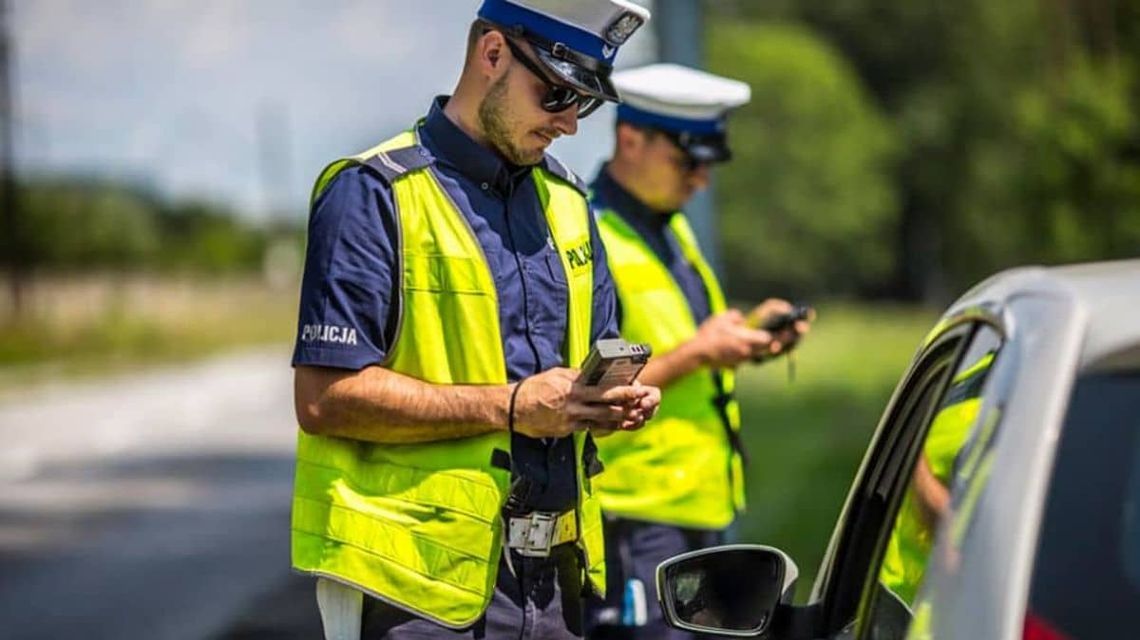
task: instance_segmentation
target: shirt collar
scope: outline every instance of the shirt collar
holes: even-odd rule
[[[512,181],[516,181],[528,174],[530,167],[518,167],[508,164],[493,150],[479,144],[447,117],[443,109],[450,96],[437,96],[421,126],[421,140],[437,160],[452,166],[465,176],[475,182],[488,184],[504,191]]]
[[[620,184],[609,174],[608,163],[603,165],[591,185],[595,202],[602,208],[610,209],[636,228],[658,231],[667,226],[675,212],[663,213],[643,203]]]

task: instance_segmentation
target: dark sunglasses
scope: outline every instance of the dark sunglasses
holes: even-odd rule
[[[521,62],[527,70],[544,82],[546,89],[541,101],[541,107],[548,113],[558,113],[564,111],[574,105],[578,105],[578,120],[584,119],[602,105],[603,100],[593,96],[582,94],[566,86],[553,83],[537,63],[531,60],[509,37],[504,38],[514,57]]]
[[[711,166],[713,163],[709,161],[696,158],[671,135],[666,134],[666,137],[671,141],[674,148],[680,152],[680,154],[670,154],[670,162],[680,171],[685,174],[692,173],[702,168]]]
[[[681,154],[677,155],[670,154],[669,161],[681,172],[686,174],[694,172],[701,168],[706,167],[712,164],[706,161],[700,160],[688,154],[683,148],[676,147],[681,150]]]

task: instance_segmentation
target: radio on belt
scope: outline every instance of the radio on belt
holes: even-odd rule
[[[649,344],[629,343],[621,338],[597,340],[582,365],[581,375],[585,385],[590,386],[611,387],[631,384],[648,361],[652,351]]]

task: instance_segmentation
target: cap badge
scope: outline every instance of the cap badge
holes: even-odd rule
[[[611,23],[607,28],[604,35],[605,40],[615,45],[620,46],[639,28],[644,24],[644,20],[637,14],[630,12],[624,12]]]

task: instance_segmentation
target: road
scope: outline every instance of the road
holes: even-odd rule
[[[0,635],[6,639],[108,638],[193,639],[315,638],[320,634],[309,581],[289,573],[288,518],[295,433],[287,352],[274,350],[237,354],[197,364],[156,370],[95,382],[53,385],[6,397],[0,404]]]

